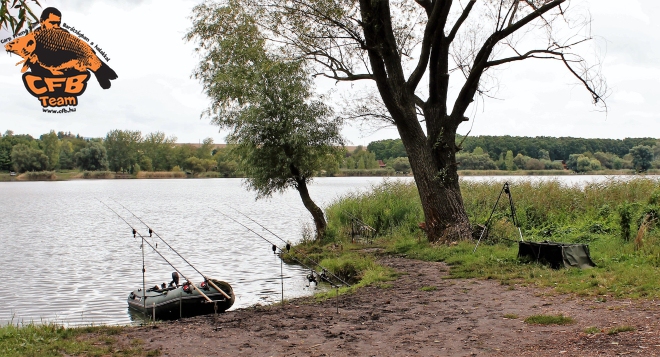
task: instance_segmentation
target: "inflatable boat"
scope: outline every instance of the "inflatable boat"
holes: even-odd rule
[[[143,289],[132,290],[127,299],[129,308],[143,313],[153,319],[173,319],[184,317],[223,312],[231,307],[236,299],[232,287],[226,282],[213,279],[209,279],[197,284],[187,282],[180,286],[176,285],[164,288],[155,287],[148,289],[143,293]]]

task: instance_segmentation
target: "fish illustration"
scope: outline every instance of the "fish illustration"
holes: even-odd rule
[[[101,87],[106,90],[112,86],[110,81],[118,78],[117,74],[107,64],[100,60],[93,49],[85,42],[67,31],[60,28],[39,28],[24,36],[18,38],[5,45],[6,50],[16,54],[24,59],[16,65],[23,64],[22,72],[26,71],[29,66],[36,65],[48,70],[54,75],[61,75],[70,70],[82,72],[90,70],[94,73]]]

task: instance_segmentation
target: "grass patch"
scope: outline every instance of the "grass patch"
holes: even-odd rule
[[[490,231],[474,254],[474,241],[462,242],[453,246],[429,244],[417,224],[424,220],[415,184],[389,179],[367,192],[350,194],[336,200],[326,210],[328,221],[328,237],[322,245],[315,245],[317,256],[327,254],[326,249],[333,244],[342,245],[349,250],[354,249],[350,244],[351,217],[356,217],[376,229],[375,245],[383,248],[386,253],[428,261],[442,261],[452,265],[449,278],[472,278],[495,279],[515,290],[516,285],[547,287],[558,293],[570,293],[582,296],[592,296],[603,301],[609,298],[660,298],[660,286],[656,283],[660,270],[660,223],[645,228],[637,247],[633,239],[622,239],[622,232],[629,231],[629,237],[636,237],[645,215],[657,215],[660,210],[660,184],[658,180],[641,178],[624,181],[613,180],[579,186],[566,186],[557,181],[511,182],[511,188],[524,238],[529,241],[550,241],[570,243],[585,243],[589,245],[591,257],[598,267],[590,269],[553,269],[539,264],[520,262],[517,258],[518,229],[511,223],[508,200],[501,200],[495,210]],[[471,222],[483,224],[487,220],[504,182],[499,181],[477,182],[462,181],[461,188],[465,207]]]
[[[437,287],[433,286],[425,286],[419,289],[422,291],[428,292],[435,291],[437,290]]]
[[[39,325],[31,324],[21,326],[7,325],[0,328],[0,350],[3,356],[9,357],[28,356],[37,356],[44,357],[68,355],[101,356],[160,356],[160,350],[145,351],[142,342],[120,347],[116,345],[116,340],[114,336],[123,332],[126,328],[122,327],[101,326],[95,327],[65,328],[59,325],[51,324]]]
[[[518,317],[518,315],[516,314],[505,314],[503,317],[507,319],[517,319]]]
[[[533,315],[526,318],[524,322],[529,324],[544,325],[566,325],[574,323],[574,319],[561,315]]]
[[[593,326],[589,327],[587,327],[584,331],[585,334],[596,334],[601,332],[601,329],[597,327]]]
[[[609,329],[607,332],[608,335],[614,335],[622,332],[626,332],[635,331],[636,329],[635,327],[631,326],[620,326]]]

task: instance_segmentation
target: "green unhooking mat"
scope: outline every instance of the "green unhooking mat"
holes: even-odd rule
[[[582,244],[573,244],[543,241],[545,242],[532,242],[520,241],[519,245],[518,260],[537,261],[543,264],[548,264],[554,269],[558,269],[562,267],[574,267],[583,268],[596,267],[590,257],[588,245]]]

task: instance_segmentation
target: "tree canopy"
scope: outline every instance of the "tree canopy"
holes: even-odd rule
[[[587,21],[568,6],[567,0],[413,0],[263,0],[259,1],[229,0],[222,3],[206,2],[196,16],[196,21],[212,23],[224,13],[239,9],[253,21],[249,24],[260,31],[246,31],[245,23],[228,16],[216,23],[212,32],[238,34],[245,41],[253,41],[255,32],[264,34],[265,47],[271,54],[290,59],[302,59],[311,73],[338,81],[368,80],[375,84],[376,95],[361,100],[353,95],[348,116],[381,120],[396,126],[406,150],[420,195],[429,239],[446,242],[471,237],[471,227],[463,205],[458,181],[456,153],[460,148],[456,143],[456,130],[466,119],[465,112],[479,94],[489,95],[489,76],[494,68],[528,59],[557,60],[590,93],[594,102],[601,105],[606,87],[595,67],[588,64],[576,49],[590,38]],[[235,71],[232,77],[220,76],[215,78],[217,90],[236,83],[235,78],[245,78],[245,73]],[[261,57],[243,51],[245,61],[259,62]],[[222,62],[203,62],[199,67],[215,66]],[[237,85],[236,90],[249,90]],[[450,94],[450,87],[458,89]]]
[[[307,186],[317,172],[322,169],[329,157],[338,156],[341,152],[337,146],[344,144],[340,134],[340,122],[332,120],[332,110],[320,99],[314,97],[311,78],[304,70],[302,60],[287,60],[268,53],[265,48],[266,42],[253,17],[234,6],[216,6],[206,3],[195,7],[193,28],[188,35],[188,40],[196,40],[202,57],[194,76],[200,80],[212,102],[206,113],[217,126],[230,130],[226,141],[232,146],[231,151],[237,159],[238,167],[247,177],[247,187],[257,192],[257,198],[264,197],[293,188],[298,191],[305,206],[313,216],[319,239],[323,236],[326,225],[322,210],[310,198]]]

